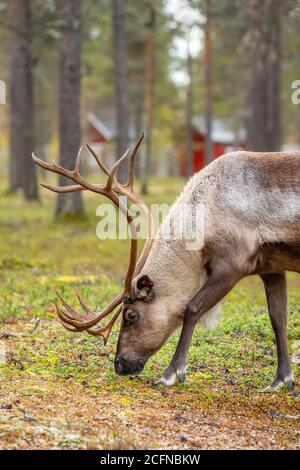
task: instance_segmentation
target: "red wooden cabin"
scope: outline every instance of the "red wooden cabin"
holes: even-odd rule
[[[96,117],[94,113],[89,113],[87,117],[87,133],[89,142],[93,144],[100,145],[106,144],[113,140],[114,134],[112,130],[108,128],[109,126],[101,120]]]
[[[115,125],[113,119],[108,117],[99,119],[95,114],[89,113],[87,116],[87,120],[85,130],[86,135],[86,139],[97,154],[100,155],[104,163],[107,167],[111,168],[115,161],[115,147],[114,143],[116,134],[116,130]],[[89,160],[90,165],[94,165],[93,160]]]
[[[227,127],[225,121],[220,119],[213,120],[212,136],[213,158],[215,159],[226,153],[245,148],[245,133],[242,129],[236,134]],[[206,137],[203,129],[204,127],[202,119],[195,118],[193,121],[193,171],[196,172],[204,168],[205,164],[205,141]],[[186,160],[186,147],[184,144],[181,149],[180,162],[180,172],[181,176],[186,176],[187,163]]]

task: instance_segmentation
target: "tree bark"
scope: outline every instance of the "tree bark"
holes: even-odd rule
[[[138,141],[142,133],[143,129],[144,101],[145,103],[144,93],[140,92],[142,93],[137,94],[136,97],[134,105],[134,120],[135,136],[135,140]],[[137,178],[139,178],[141,174],[141,150],[139,149],[137,154],[135,168],[135,174]]]
[[[9,191],[13,192],[22,187],[25,199],[38,199],[38,193],[36,175],[36,168],[32,160],[31,155],[34,149],[34,107],[32,71],[33,67],[32,60],[31,13],[31,4],[30,0],[11,0],[8,5],[8,19],[12,36],[11,45],[10,80],[11,95],[10,99],[11,105],[10,138],[10,166]]]
[[[112,0],[113,37],[114,49],[114,80],[115,84],[116,110],[117,134],[117,154],[116,159],[118,158],[127,150],[129,141],[128,135],[129,121],[127,91],[126,49],[125,34],[124,7],[124,0]],[[126,161],[118,168],[118,177],[121,182],[126,183],[127,177],[128,161]]]
[[[189,46],[189,37],[188,40],[188,51],[187,64],[187,68],[189,79],[189,83],[187,87],[187,108],[186,112],[187,126],[187,140],[186,147],[187,152],[186,171],[186,175],[189,179],[193,175],[194,169],[194,163],[193,159],[194,155],[193,148],[193,128],[192,124],[193,110],[193,60],[190,53]]]
[[[281,9],[280,0],[266,0],[262,2],[258,0],[248,0],[247,12],[248,26],[249,56],[249,83],[247,125],[247,149],[255,151],[273,151],[280,150],[282,129],[281,118],[281,98],[280,94],[281,86]]]
[[[269,48],[270,48],[268,64],[268,106],[268,124],[267,132],[268,148],[272,151],[280,150],[281,148],[282,137],[281,106],[281,49],[282,43],[281,4],[280,0],[274,0],[270,2],[270,33]]]
[[[81,141],[80,106],[81,64],[81,0],[59,0],[60,41],[59,46],[60,61],[59,70],[59,126],[60,148],[60,165],[68,169],[73,169]],[[65,194],[58,194],[56,211],[57,215],[72,216],[81,216],[83,212],[83,204],[81,192]],[[67,185],[72,184],[68,179],[59,176],[59,185]]]
[[[149,2],[150,18],[148,25],[146,52],[146,76],[145,78],[146,84],[145,115],[146,143],[141,175],[141,188],[142,194],[147,194],[148,190],[148,182],[151,162],[152,144],[153,113],[154,87],[155,62],[154,57],[154,37],[156,14],[154,6]]]
[[[213,99],[212,76],[212,52],[211,31],[212,27],[211,22],[212,15],[211,8],[211,0],[206,0],[206,19],[205,30],[204,53],[204,72],[205,94],[205,128],[206,132],[205,143],[205,163],[208,164],[213,160],[212,129],[213,111]]]

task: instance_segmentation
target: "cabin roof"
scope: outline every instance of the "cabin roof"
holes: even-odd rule
[[[212,123],[212,139],[213,143],[218,143],[230,145],[234,144],[237,140],[241,143],[245,142],[246,137],[246,133],[245,129],[241,128],[236,131],[236,134],[232,129],[229,120],[219,118],[215,118]],[[110,116],[100,115],[102,116],[90,112],[87,116],[87,120],[100,135],[108,142],[113,140],[116,138],[117,134],[116,122],[114,118]],[[205,137],[205,122],[203,116],[194,116],[192,119],[192,124],[195,131],[202,136]],[[130,122],[129,124],[129,137],[132,142],[135,138],[135,131]]]
[[[107,125],[101,120],[93,113],[88,113],[87,117],[87,121],[103,136],[106,141],[111,141],[113,138],[113,134]]]
[[[106,141],[111,141],[115,139],[117,135],[117,130],[116,121],[113,117],[102,115],[97,115],[93,113],[88,113],[87,118],[88,122],[103,136]],[[129,122],[129,139],[132,140],[136,138],[134,126]]]
[[[237,140],[241,143],[245,141],[246,137],[245,129],[241,128],[235,133],[230,126],[230,122],[227,120],[219,118],[215,118],[212,123],[212,141],[215,143],[230,144],[234,144]],[[206,134],[205,129],[205,122],[203,117],[198,116],[194,116],[192,120],[192,124],[195,131],[205,137]]]

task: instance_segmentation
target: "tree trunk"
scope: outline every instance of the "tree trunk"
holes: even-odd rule
[[[212,129],[213,111],[213,101],[212,78],[212,62],[211,39],[211,19],[212,15],[211,8],[211,0],[206,0],[206,19],[205,30],[204,53],[204,72],[205,94],[205,128],[206,132],[205,145],[205,163],[208,164],[213,161]]]
[[[187,87],[187,116],[186,114],[187,122],[187,139],[186,148],[187,152],[186,171],[186,175],[189,179],[193,175],[194,169],[193,158],[194,154],[193,149],[193,129],[192,125],[193,109],[193,60],[190,53],[189,46],[189,38],[188,41],[188,48],[187,67],[189,79],[189,83]]]
[[[59,0],[60,41],[59,46],[60,59],[59,76],[59,126],[60,148],[60,165],[68,169],[73,169],[81,141],[80,106],[81,64],[81,0]],[[57,215],[74,216],[81,216],[83,212],[83,204],[81,192],[73,192],[75,193],[63,194],[58,195],[56,211]],[[59,176],[59,185],[67,185],[72,184],[68,179]]]
[[[149,2],[150,14],[150,19],[148,25],[146,52],[146,87],[145,113],[146,143],[141,175],[141,188],[142,194],[146,194],[148,191],[148,181],[150,170],[152,147],[153,110],[154,88],[154,75],[155,71],[154,56],[154,36],[156,13],[153,5]]]
[[[31,155],[34,149],[34,106],[33,93],[31,39],[31,10],[30,0],[10,0],[8,7],[8,20],[12,31],[10,76],[11,94],[10,149],[10,172],[9,191],[15,191],[22,187],[25,199],[38,199],[38,193],[36,177],[36,168],[32,160]]]
[[[268,149],[272,151],[281,150],[282,134],[281,109],[281,57],[282,35],[282,27],[281,22],[282,18],[281,13],[281,0],[272,0],[270,3],[270,8],[269,12],[270,24],[269,54],[268,61],[268,114],[267,131]]]
[[[262,2],[258,0],[248,0],[247,16],[248,20],[249,62],[249,83],[247,124],[247,149],[255,151],[273,151],[280,150],[281,142],[281,99],[280,95],[281,83],[281,9],[280,0],[266,0]]]
[[[129,120],[127,96],[127,82],[126,59],[125,31],[124,12],[124,0],[112,0],[113,37],[114,43],[114,79],[115,85],[116,107],[117,137],[117,153],[116,158],[118,158],[127,150],[129,141],[128,136]],[[128,160],[126,161],[118,168],[118,177],[121,182],[125,183],[127,179]]]
[[[145,100],[144,95],[142,92],[138,94],[137,93],[134,105],[134,120],[135,136],[135,140],[138,141],[142,133],[143,129],[143,124],[144,104]],[[139,178],[141,174],[141,153],[140,149],[139,149],[137,154],[135,168],[135,174],[137,178]]]

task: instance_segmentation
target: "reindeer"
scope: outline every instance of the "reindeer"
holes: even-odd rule
[[[130,155],[128,183],[122,185],[117,181],[116,172],[121,162],[128,157],[128,150],[109,171],[90,147],[88,147],[100,168],[108,177],[105,185],[89,183],[80,173],[81,148],[78,154],[74,170],[69,170],[55,164],[48,164],[33,155],[33,160],[42,168],[69,178],[75,184],[62,187],[44,184],[47,189],[59,193],[88,190],[107,197],[124,213],[130,226],[131,234],[130,260],[122,292],[100,312],[93,312],[75,291],[84,313],[79,314],[58,294],[61,304],[56,303],[57,314],[66,329],[77,332],[85,331],[92,335],[102,336],[106,345],[112,327],[122,312],[122,318],[115,360],[115,370],[118,375],[138,374],[142,371],[148,359],[160,349],[174,331],[182,325],[181,335],[174,356],[158,384],[169,386],[185,381],[188,350],[196,324],[199,322],[207,326],[214,324],[219,316],[219,303],[244,276],[259,275],[264,283],[269,315],[276,339],[278,363],[275,379],[266,390],[272,390],[285,385],[291,389],[295,383],[289,357],[287,335],[287,294],[286,271],[300,272],[300,153],[260,153],[244,151],[223,155],[191,178],[154,237],[154,226],[151,212],[133,189],[135,159],[142,137]],[[185,238],[168,237],[163,236],[167,227],[176,227],[180,220],[186,220],[186,225],[192,225],[198,218],[193,216],[200,207],[204,208],[204,223],[203,242],[195,249],[189,250]],[[126,196],[131,203],[138,205],[148,219],[148,237],[138,259],[137,229],[129,207],[124,204],[121,196]],[[104,317],[117,310],[105,326],[96,326]],[[196,230],[203,231],[203,226],[196,223]],[[194,209],[189,213],[185,210],[188,205]]]

